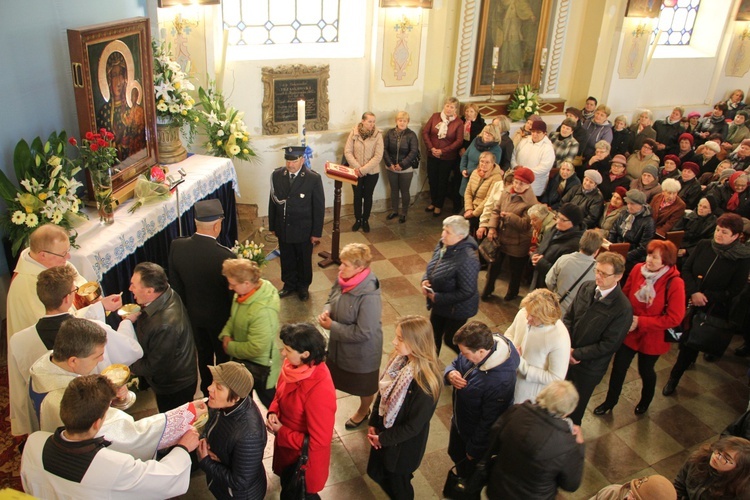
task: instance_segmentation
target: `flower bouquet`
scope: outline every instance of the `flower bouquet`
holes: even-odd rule
[[[110,224],[114,222],[114,211],[116,207],[116,202],[113,197],[111,169],[114,164],[118,163],[117,152],[114,142],[114,134],[102,127],[98,132],[86,132],[79,145],[75,138],[71,137],[68,142],[79,149],[80,157],[78,161],[81,167],[88,169],[91,177],[94,198],[96,202],[100,220],[104,224]]]
[[[15,173],[20,185],[18,187],[0,170],[0,197],[6,202],[7,212],[0,222],[12,242],[12,252],[15,256],[27,244],[29,235],[40,225],[51,223],[58,225],[69,231],[74,227],[84,221],[86,217],[80,210],[81,202],[75,192],[82,184],[73,177],[81,170],[66,155],[66,132],[61,130],[60,134],[53,132],[45,143],[38,137],[29,144],[23,139],[16,145],[13,158]],[[71,245],[75,245],[75,240],[77,235],[74,231],[70,237]]]
[[[226,104],[224,96],[214,88],[213,82],[209,82],[208,89],[198,88],[201,110],[200,122],[208,138],[205,147],[210,155],[220,157],[248,160],[256,156],[250,144],[246,125],[242,119],[245,114]]]
[[[514,121],[522,121],[534,114],[538,114],[539,107],[538,94],[532,90],[531,86],[527,84],[516,89],[511,97],[511,100],[507,108],[509,112],[508,116]]]
[[[260,268],[266,264],[265,253],[263,252],[264,244],[257,244],[253,241],[245,240],[244,244],[237,241],[235,241],[235,245],[231,249],[238,257],[254,261]]]
[[[172,57],[171,46],[164,43],[158,44],[155,40],[152,44],[154,59],[154,65],[153,72],[157,121],[161,123],[170,123],[178,127],[188,126],[187,143],[192,142],[200,116],[195,106],[195,100],[187,91],[196,89],[187,76],[188,67],[184,72],[181,67]]]
[[[155,165],[147,172],[136,180],[136,184],[134,190],[134,197],[137,201],[128,210],[129,213],[133,213],[145,204],[168,199],[170,195],[170,185],[168,184],[166,175],[163,169]]]

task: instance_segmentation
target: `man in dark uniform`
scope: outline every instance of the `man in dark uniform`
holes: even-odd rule
[[[191,237],[174,240],[170,246],[168,266],[170,285],[179,294],[187,309],[198,353],[201,389],[205,397],[212,378],[207,366],[230,361],[218,336],[229,317],[233,292],[229,290],[227,280],[222,274],[222,265],[224,260],[237,257],[231,250],[218,243],[216,239],[221,232],[224,216],[223,207],[218,199],[198,201],[194,207],[196,233]]]
[[[633,319],[632,306],[619,285],[625,269],[625,260],[621,255],[605,251],[596,258],[595,271],[595,280],[584,282],[581,286],[563,319],[571,338],[571,349],[570,362],[566,378],[574,384],[579,394],[579,401],[577,407],[569,416],[575,425],[580,425],[587,405],[594,390],[606,373],[611,359],[622,343],[630,328]]]
[[[297,291],[300,300],[304,301],[309,298],[308,288],[312,280],[312,256],[313,246],[319,242],[321,236],[325,209],[325,201],[322,181],[319,174],[306,168],[302,168],[304,161],[304,147],[298,146],[284,147],[286,166],[278,168],[272,173],[269,206],[269,230],[275,233],[278,239],[281,257],[281,277],[284,284],[279,296],[283,298]]]

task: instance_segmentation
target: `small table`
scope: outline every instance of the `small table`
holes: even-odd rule
[[[127,295],[133,268],[140,262],[154,262],[167,269],[169,246],[172,240],[180,236],[179,231],[180,221],[183,231],[182,236],[191,236],[195,230],[194,216],[191,209],[198,200],[217,198],[221,201],[225,215],[223,230],[218,241],[231,248],[237,238],[237,220],[235,194],[239,196],[236,172],[230,159],[193,155],[182,162],[170,165],[169,174],[178,178],[177,170],[181,168],[186,172],[185,181],[179,185],[179,207],[177,193],[172,193],[169,199],[144,205],[132,214],[127,211],[137,200],[131,199],[123,203],[115,212],[115,222],[109,226],[100,225],[96,209],[88,207],[84,209],[91,220],[74,229],[79,233],[76,242],[79,248],[71,250],[71,261],[86,280],[100,282],[106,295],[123,291]]]

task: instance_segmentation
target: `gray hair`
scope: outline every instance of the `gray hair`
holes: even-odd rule
[[[615,125],[618,121],[621,121],[626,125],[624,126],[628,126],[628,120],[625,114],[616,117],[614,121]]]
[[[681,116],[685,116],[685,108],[681,106],[677,106],[673,108],[673,112],[675,110],[679,110]]]
[[[448,227],[452,229],[453,233],[457,236],[464,237],[468,236],[469,232],[469,221],[463,217],[459,215],[450,216],[443,220],[443,227]]]
[[[450,103],[451,103],[455,104],[457,109],[458,109],[460,104],[459,100],[455,97],[447,97],[444,101],[444,105]]]
[[[544,220],[550,212],[549,208],[544,203],[538,203],[533,205],[528,209],[527,213],[529,217],[535,217],[541,220]]]
[[[485,157],[489,157],[491,161],[494,165],[497,159],[494,153],[493,153],[489,151],[482,151],[484,152],[480,153],[479,159],[481,162],[481,159]]]
[[[678,193],[681,189],[681,185],[679,181],[675,179],[671,178],[667,178],[662,182],[661,186],[663,191],[671,193]]]
[[[550,383],[537,395],[537,402],[539,406],[554,415],[561,417],[565,417],[574,411],[579,401],[579,395],[573,384],[569,381],[558,380]]]
[[[496,119],[498,121],[497,125],[501,133],[509,132],[511,124],[509,117],[505,115],[501,115],[493,119],[493,123]]]
[[[591,256],[595,254],[598,249],[602,246],[603,241],[603,237],[599,230],[589,229],[584,232],[579,242],[579,250],[585,254]]]
[[[611,144],[605,140],[601,140],[595,143],[595,149],[604,149],[608,152],[612,151],[611,150]]]
[[[643,109],[639,112],[638,116],[638,120],[644,114],[646,114],[649,120],[649,121],[653,121],[653,113],[648,109]]]

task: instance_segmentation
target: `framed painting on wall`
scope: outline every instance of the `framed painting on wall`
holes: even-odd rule
[[[119,163],[114,166],[112,179],[114,196],[119,199],[128,198],[133,189],[136,178],[157,162],[155,106],[152,70],[153,62],[149,18],[142,17],[67,30],[72,70],[72,75],[80,135],[103,128],[113,132]],[[87,170],[87,184],[91,193],[91,181]]]
[[[654,18],[659,17],[663,0],[629,0],[626,9],[625,17],[650,18]]]
[[[494,48],[498,49],[498,63],[495,75],[495,94],[510,93],[520,85],[529,84],[534,88],[538,86],[541,78],[541,57],[545,46],[552,4],[552,0],[483,0],[482,5],[472,88],[472,95],[490,95],[493,72],[492,64]]]
[[[750,0],[742,0],[736,16],[736,21],[750,21]]]

